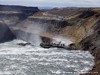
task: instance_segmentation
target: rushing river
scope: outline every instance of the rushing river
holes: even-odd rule
[[[0,75],[79,75],[79,73],[83,72],[87,72],[92,69],[92,68],[94,64],[94,59],[91,54],[87,51],[83,52],[85,51],[69,51],[67,50],[54,48],[46,49],[38,47],[31,46],[27,45],[29,46],[21,46],[16,44],[19,42],[23,42],[19,40],[13,40],[13,41],[0,44]]]

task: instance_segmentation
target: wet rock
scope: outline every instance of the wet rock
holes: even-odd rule
[[[69,45],[68,48],[70,50],[77,50],[76,45],[77,44],[73,43]]]
[[[41,43],[40,46],[44,48],[62,48],[67,50],[68,49],[70,48],[64,44],[58,43],[59,44],[53,43]]]
[[[7,25],[0,23],[0,43],[7,42],[5,41],[10,41],[16,38],[12,31],[11,31]]]
[[[19,43],[16,45],[24,46],[31,45],[31,43]]]

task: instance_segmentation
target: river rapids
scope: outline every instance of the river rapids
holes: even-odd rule
[[[14,40],[12,41],[0,44],[0,75],[80,75],[78,74],[87,72],[92,69],[92,68],[94,64],[94,57],[87,51],[74,51],[76,50],[71,51],[63,49],[59,49],[55,48],[46,49],[39,47],[31,46],[29,45],[25,46],[21,46],[16,43],[23,43],[23,41],[19,40]]]

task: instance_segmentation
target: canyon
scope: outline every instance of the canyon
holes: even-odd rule
[[[0,31],[1,29],[0,36],[0,41],[1,43],[15,39],[15,38],[23,40],[32,44],[33,45],[40,45],[40,43],[51,43],[55,39],[58,44],[62,40],[58,41],[54,38],[70,39],[73,43],[68,47],[72,50],[77,50],[90,51],[90,52],[95,58],[95,64],[92,70],[90,72],[92,73],[83,74],[86,75],[99,75],[100,73],[100,36],[100,8],[56,8],[49,10],[40,10],[36,7],[32,7],[16,6],[10,6],[0,5]],[[91,72],[99,72],[95,74]]]

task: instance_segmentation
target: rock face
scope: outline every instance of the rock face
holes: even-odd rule
[[[12,32],[7,25],[1,24],[0,25],[0,43],[1,43],[15,39],[15,36]]]
[[[27,18],[29,16],[34,14],[35,13],[39,11],[40,10],[36,7],[30,7],[20,6],[6,5],[0,5],[0,22],[2,22],[2,23],[12,26],[10,25],[15,25],[21,22]]]
[[[32,15],[23,21],[15,25],[10,26],[12,30],[13,31],[17,33],[15,33],[19,38],[19,33],[21,39],[28,41],[26,39],[25,37],[26,36],[27,37],[28,37],[27,39],[32,38],[29,36],[28,35],[32,34],[30,35],[34,35],[38,34],[41,38],[41,36],[44,37],[48,38],[53,39],[53,37],[59,36],[58,35],[63,37],[65,38],[69,38],[74,42],[78,43],[79,42],[85,38],[89,36],[94,33],[94,27],[95,29],[99,27],[96,27],[95,25],[99,19],[100,18],[100,14],[97,10],[93,9],[82,8],[76,9],[78,8],[73,8],[72,10],[70,9],[66,9],[67,10],[71,10],[71,11],[68,11],[68,15],[63,13],[64,14],[60,13],[58,13],[62,11],[62,10],[59,10],[60,11],[57,10],[53,11],[55,10],[54,9],[50,11],[42,12],[41,15],[38,12]],[[64,16],[63,19],[59,18],[59,14],[61,18],[61,16]],[[73,11],[77,11],[76,12],[72,12],[73,9]],[[25,35],[24,37],[20,35]],[[73,44],[72,47],[74,47],[75,48]],[[65,11],[65,10],[64,8],[63,11],[64,11]],[[56,14],[54,13],[55,12],[56,12]],[[20,33],[19,32],[20,30]]]
[[[38,7],[30,7],[22,6],[18,6],[6,5],[0,5],[0,11],[11,11],[9,12],[13,11],[11,12],[17,12],[22,13],[28,16],[32,15],[37,12],[39,11]]]
[[[91,71],[90,70],[91,74],[83,74],[86,75],[99,75],[100,73],[100,30],[97,31],[93,34],[84,39],[80,42],[81,48],[86,51],[90,51],[90,52],[95,58],[95,65]],[[96,72],[96,73],[95,74],[95,72]]]
[[[54,9],[49,12],[48,10],[49,15],[50,14],[63,16],[68,18],[63,18],[67,20],[67,22],[71,24],[71,25],[66,27],[62,29],[60,29],[59,33],[65,36],[69,36],[70,38],[74,39],[75,44],[71,44],[70,47],[70,48],[74,49],[78,49],[87,51],[91,51],[90,52],[95,58],[95,64],[93,68],[90,72],[86,74],[81,74],[84,75],[100,75],[100,8],[88,9],[69,9],[71,8],[67,9],[66,8],[64,9]],[[69,10],[68,13],[65,14],[65,11],[67,12],[67,10]],[[71,11],[75,11],[75,13],[73,12]],[[71,16],[73,15],[74,17]],[[64,12],[62,12],[63,10]]]
[[[15,38],[14,33],[14,31],[10,30],[11,28],[9,27],[16,26],[16,24],[20,23],[21,22],[26,19],[28,18],[26,17],[30,17],[29,16],[34,14],[35,13],[39,11],[40,10],[36,7],[32,7],[20,6],[6,5],[0,5],[0,42],[3,42],[11,40]]]
[[[46,39],[49,38],[49,39],[53,39],[53,35],[54,37],[57,32],[58,34],[58,30],[61,29],[62,29],[68,25],[71,25],[67,23],[69,22],[65,21],[55,20],[48,20],[44,19],[34,18],[32,19],[28,18],[22,22],[18,24],[13,26],[14,25],[10,26],[10,27],[13,32],[14,32],[17,37],[25,41],[30,42],[33,44],[33,41],[34,39],[37,40],[33,37],[38,37],[39,38],[40,37],[41,38],[42,42],[47,41]],[[39,37],[37,36],[38,34],[39,36]],[[53,33],[54,31],[54,35]],[[49,40],[48,42],[50,42]],[[45,38],[45,41],[44,39]]]
[[[61,9],[57,8],[59,9],[55,9],[49,10],[51,11],[37,13],[32,16],[31,15],[31,19],[37,19],[37,22],[42,22],[40,23],[46,22],[49,27],[48,32],[52,33],[51,34],[63,36],[63,37],[72,39],[73,42],[79,42],[84,38],[85,38],[93,33],[94,31],[93,27],[95,23],[99,20],[100,14],[99,9],[91,8],[67,8]],[[61,22],[59,23],[56,21],[55,20],[61,21],[65,21],[66,22]],[[54,23],[54,25],[50,25],[53,23]],[[46,20],[49,19],[49,22]],[[51,19],[51,23],[50,22]]]

